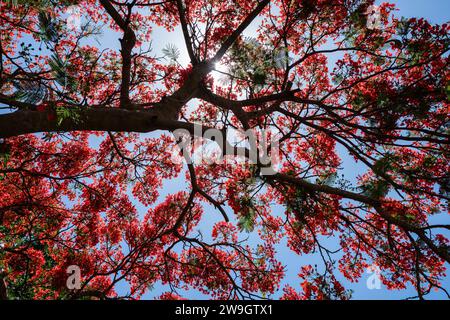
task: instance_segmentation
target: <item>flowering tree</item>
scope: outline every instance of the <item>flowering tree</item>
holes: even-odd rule
[[[414,286],[420,299],[435,288],[449,294],[441,284],[450,255],[449,242],[444,235],[450,225],[433,223],[433,215],[444,215],[447,220],[449,193],[449,25],[433,25],[422,19],[398,19],[393,16],[394,5],[386,3],[377,8],[377,21],[371,16],[374,0],[86,0],[1,1],[0,54],[0,298],[46,299],[139,298],[155,283],[163,283],[170,288],[162,299],[181,299],[180,289],[196,289],[217,299],[265,298],[281,291],[284,299],[346,299],[351,296],[337,278],[358,281],[368,266],[378,266],[382,283],[391,290]],[[173,162],[174,132],[181,128],[193,134],[199,123],[202,129],[237,130],[251,130],[259,138],[264,130],[279,138],[278,171],[271,175],[262,174],[263,162],[238,161],[236,151],[249,148],[236,145],[224,151],[227,162]],[[276,249],[284,243],[296,254],[318,253],[324,265],[298,266],[300,290],[280,285],[286,269]],[[151,44],[162,40],[151,35],[155,27],[181,34],[190,64],[179,63],[180,48],[168,46],[160,53],[151,50]],[[367,168],[354,182],[341,175],[342,157],[349,157]],[[166,181],[185,174],[187,186],[162,199],[158,192]],[[77,265],[81,271],[80,287],[71,290],[66,287],[67,267]],[[118,49],[96,47],[95,36],[102,32],[117,36]],[[76,4],[79,25],[67,24],[67,9]],[[223,218],[210,229],[197,232],[203,220],[218,216]],[[115,289],[126,281],[130,291],[124,295]],[[256,29],[253,39],[243,36],[249,26]],[[282,214],[274,213],[274,204],[284,207]],[[337,248],[324,243],[325,238],[332,238]],[[220,65],[221,79],[211,76]],[[248,233],[259,240],[246,241]]]

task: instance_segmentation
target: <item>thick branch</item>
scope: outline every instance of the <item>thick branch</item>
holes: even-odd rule
[[[305,190],[308,192],[316,192],[336,195],[340,197],[357,201],[374,207],[378,214],[388,222],[399,227],[404,230],[414,233],[437,255],[446,262],[450,263],[450,254],[445,248],[441,248],[436,245],[431,238],[427,236],[422,228],[413,225],[397,217],[393,216],[390,212],[386,212],[382,207],[382,201],[360,194],[324,185],[313,184],[302,179],[283,174],[277,174],[273,176],[267,176],[266,179],[270,181],[276,181],[293,185]]]
[[[66,118],[60,123],[55,119],[50,119],[51,112],[43,112],[27,110],[21,110],[11,113],[0,115],[0,138],[6,138],[30,133],[49,132],[90,131],[136,132],[147,132],[159,129],[176,129],[176,121],[160,114],[156,111],[140,110],[127,110],[115,108],[93,108],[86,107],[77,110],[78,118]]]
[[[242,33],[253,21],[265,7],[270,1],[268,0],[262,0],[258,5],[244,20],[233,32],[225,41],[220,48],[216,54],[213,60],[215,61],[219,61],[238,38]]]

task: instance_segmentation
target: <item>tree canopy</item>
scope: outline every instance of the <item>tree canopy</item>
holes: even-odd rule
[[[212,298],[231,299],[266,298],[279,294],[284,299],[348,299],[352,295],[340,279],[359,281],[368,267],[378,266],[382,283],[389,289],[415,288],[420,299],[435,289],[450,297],[442,283],[450,258],[448,234],[450,224],[435,223],[437,215],[448,222],[450,188],[449,55],[449,24],[433,25],[423,19],[395,17],[395,6],[386,2],[378,7],[375,25],[371,13],[375,0],[50,0],[28,1],[0,1],[0,298],[33,299],[82,299],[139,298],[159,282],[170,288],[160,299],[180,299],[185,289],[198,290]],[[226,162],[174,161],[178,128],[195,135],[197,127],[225,132],[249,130],[260,138],[265,131],[278,138],[277,173],[263,174],[264,164],[239,160],[236,150],[252,148],[227,141]],[[322,265],[298,265],[298,284],[281,285],[286,272],[284,258],[277,253],[280,246],[288,246],[292,255],[319,254]],[[166,46],[159,52],[152,47],[164,40],[153,35],[156,28],[179,35],[184,42]],[[74,265],[81,267],[81,287],[73,291],[66,288],[67,268]],[[343,162],[365,167],[356,180],[343,176]],[[166,182],[184,176],[187,184],[160,197]],[[95,40],[102,33],[114,38],[117,47],[105,48]],[[78,11],[77,25],[69,24],[70,8]],[[218,217],[222,220],[206,230],[203,222]],[[130,288],[125,295],[116,288],[125,282]],[[186,52],[190,63],[180,63],[180,53]],[[244,32],[250,28],[255,30],[251,37]]]

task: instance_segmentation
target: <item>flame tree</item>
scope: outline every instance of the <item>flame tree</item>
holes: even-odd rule
[[[442,284],[449,259],[448,224],[432,223],[437,215],[448,221],[449,177],[449,25],[432,25],[424,19],[395,19],[393,4],[381,4],[375,25],[370,14],[374,0],[121,0],[41,1],[1,1],[0,54],[0,298],[83,299],[139,298],[155,284],[162,283],[169,288],[160,299],[181,299],[183,289],[198,290],[213,298],[232,299],[279,297],[286,299],[348,299],[351,294],[339,280],[358,281],[369,266],[379,266],[381,282],[391,290],[415,286],[419,299],[436,289],[449,296]],[[262,175],[262,163],[250,164],[237,160],[233,148],[223,163],[182,163],[173,161],[174,131],[183,128],[193,134],[198,123],[205,129],[269,131],[279,139],[279,167],[275,175]],[[298,288],[281,285],[286,269],[276,250],[286,244],[294,255],[318,254],[323,265],[298,265]],[[156,29],[178,34],[184,43],[157,52],[151,48],[164,40],[151,34]],[[158,196],[164,182],[185,175],[187,186],[164,197]],[[79,290],[66,289],[67,266],[79,265],[82,277]],[[344,157],[366,168],[357,179],[349,180],[342,176]],[[115,38],[116,48],[105,48],[95,40],[102,33]],[[68,8],[77,8],[79,25],[68,24]],[[198,232],[203,220],[222,218],[209,230]],[[123,282],[130,286],[126,294],[116,289]],[[179,62],[182,50],[188,55],[189,63]],[[255,30],[251,38],[243,34],[249,27]],[[221,77],[212,77],[218,67]],[[258,240],[245,241],[249,234]],[[274,207],[283,207],[281,214]]]

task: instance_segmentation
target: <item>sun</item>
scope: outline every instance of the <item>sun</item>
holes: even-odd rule
[[[228,78],[227,74],[229,73],[229,69],[228,66],[223,63],[219,62],[216,62],[214,65],[214,69],[211,74],[212,74],[213,77],[215,82],[219,82],[218,81],[222,82],[226,82],[226,81]]]

